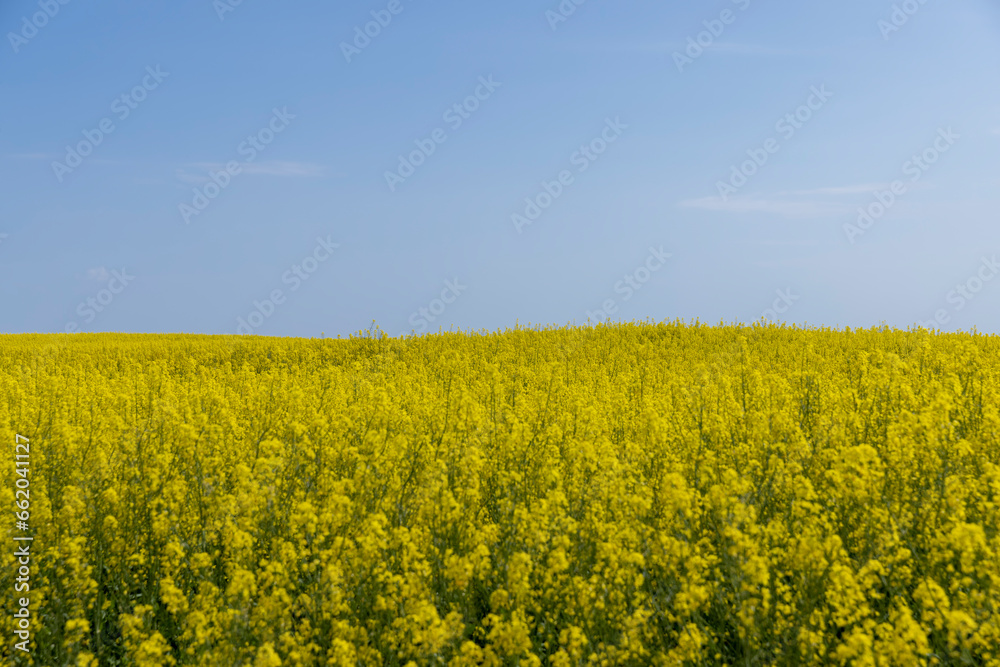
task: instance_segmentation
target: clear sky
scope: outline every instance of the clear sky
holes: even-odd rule
[[[242,333],[283,336],[344,336],[376,323],[388,333],[505,328],[515,325],[617,320],[781,321],[840,327],[928,324],[944,330],[1000,330],[1000,6],[985,0],[808,3],[717,0],[701,3],[522,0],[504,2],[377,0],[359,3],[180,0],[5,0],[0,6],[0,297],[0,332],[90,331]]]

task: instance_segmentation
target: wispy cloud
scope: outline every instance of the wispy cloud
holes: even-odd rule
[[[326,167],[315,163],[280,161],[270,161],[268,162],[254,162],[243,165],[243,172],[250,174],[285,176],[317,177],[325,175]]]
[[[812,218],[841,215],[851,212],[856,204],[854,195],[868,195],[891,187],[890,183],[863,183],[840,186],[830,186],[808,189],[780,191],[774,194],[754,198],[750,197],[734,198],[724,201],[719,197],[705,197],[681,201],[677,206],[732,213],[769,213],[791,218]],[[930,187],[927,183],[910,185],[913,189]],[[851,203],[845,202],[843,198],[848,198]]]
[[[748,56],[800,56],[817,55],[819,51],[814,51],[757,44],[729,42],[716,42],[704,48],[705,52],[714,52],[725,55]],[[665,41],[661,42],[633,43],[618,43],[605,46],[605,50],[617,51],[670,54],[676,51],[684,51],[688,46],[687,42],[675,41]]]
[[[703,198],[681,201],[679,206],[713,211],[735,213],[766,213],[779,215],[789,218],[816,218],[843,214],[851,209],[845,205],[821,201],[811,200],[800,201],[776,199],[758,199],[740,198],[724,201],[718,197],[703,197]]]
[[[826,187],[812,189],[800,190],[782,191],[776,194],[783,196],[810,196],[821,195],[834,196],[871,193],[876,190],[888,188],[890,184],[886,183],[869,183],[853,185]]]
[[[182,182],[193,185],[200,185],[209,181],[211,179],[205,174],[199,174],[191,173],[181,167],[175,170],[175,177]]]
[[[770,269],[796,269],[815,270],[821,261],[813,253],[808,256],[804,257],[787,257],[779,259],[763,260],[753,262],[753,266]],[[823,264],[828,264],[828,262],[823,262]]]
[[[290,177],[320,177],[326,175],[327,168],[323,165],[306,162],[284,161],[260,161],[240,164],[242,174]],[[206,163],[202,162],[189,165],[175,170],[176,179],[192,185],[202,185],[210,180],[209,172],[225,171],[226,166],[221,163]]]
[[[787,239],[785,240],[765,240],[757,242],[756,245],[768,247],[813,247],[819,245],[819,241],[815,239]]]
[[[8,158],[17,159],[38,160],[42,160],[49,159],[51,156],[45,153],[15,153],[6,155]]]
[[[809,55],[813,52],[799,49],[792,49],[780,47],[756,44],[725,42],[716,42],[709,46],[706,50],[719,52],[724,54],[739,55],[762,56],[790,56]]]
[[[100,267],[88,269],[86,276],[88,280],[99,281],[104,281],[108,279],[110,275],[105,267]]]

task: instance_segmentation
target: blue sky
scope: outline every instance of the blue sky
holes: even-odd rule
[[[101,3],[11,0],[0,5],[0,182],[1,332],[91,331],[238,333],[283,336],[344,336],[376,323],[390,335],[454,328],[497,330],[515,325],[617,320],[781,321],[840,327],[929,324],[944,330],[1000,331],[1000,85],[1000,6],[984,0],[804,3],[717,0],[699,3],[516,0],[506,3],[406,0],[353,3],[184,0],[123,0]]]

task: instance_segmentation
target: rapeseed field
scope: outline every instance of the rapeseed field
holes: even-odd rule
[[[843,330],[672,322],[439,334],[400,340],[375,333],[343,340],[151,335],[0,336],[0,436],[11,454],[0,481],[0,506],[10,510],[0,568],[4,659],[34,665],[872,665],[1000,665],[1000,339],[993,336],[879,329]],[[30,601],[31,654],[14,650],[20,598]],[[27,592],[18,592],[17,536],[32,538]],[[30,441],[30,464],[12,464],[19,441]],[[21,487],[30,489],[30,510],[20,510]]]

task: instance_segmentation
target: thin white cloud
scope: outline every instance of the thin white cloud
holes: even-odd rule
[[[48,159],[52,156],[44,153],[15,153],[13,154],[8,154],[7,157],[15,159],[42,160]]]
[[[800,56],[817,55],[817,51],[802,50],[756,44],[728,42],[715,42],[703,48],[705,52],[714,52],[726,55],[753,56]],[[611,44],[607,46],[606,50],[670,54],[674,52],[684,52],[689,46],[688,42],[672,41],[663,42]]]
[[[208,176],[203,174],[194,174],[189,172],[182,168],[175,169],[176,178],[185,183],[193,185],[200,185],[210,180]]]
[[[88,280],[100,281],[104,281],[108,279],[110,275],[105,267],[98,267],[96,268],[92,268],[87,271],[86,276]]]
[[[991,129],[992,134],[1000,136],[1000,126]]]
[[[240,163],[241,174],[293,177],[319,177],[326,174],[326,166],[315,163],[288,161],[259,161],[261,162]],[[189,168],[197,171],[191,171],[187,168],[178,168],[175,172],[177,179],[188,184],[197,185],[204,184],[210,180],[210,172],[224,171],[227,165],[220,163],[203,163],[190,164]]]
[[[886,183],[871,183],[867,184],[863,184],[843,186],[825,187],[802,190],[783,191],[776,194],[784,196],[804,196],[827,195],[833,196],[871,193],[877,190],[889,188],[890,184]]]
[[[809,55],[811,52],[798,49],[792,49],[754,44],[723,42],[715,42],[706,49],[708,51],[715,51],[720,53],[736,55],[790,56]]]
[[[811,255],[807,257],[793,258],[786,258],[775,260],[754,261],[753,265],[757,267],[772,269],[816,269],[818,262],[817,256]]]
[[[242,165],[244,172],[248,174],[259,174],[264,175],[318,177],[324,175],[326,167],[315,163],[280,161],[271,161],[267,162],[253,162]]]
[[[815,218],[842,214],[850,209],[843,205],[813,200],[797,201],[774,199],[754,199],[742,198],[725,201],[718,197],[703,197],[703,198],[681,201],[679,206],[713,211],[735,213],[766,213],[779,215],[789,218]]]
[[[677,206],[730,213],[767,213],[780,215],[790,218],[813,218],[842,215],[852,212],[857,202],[857,195],[871,196],[878,191],[885,191],[893,186],[889,183],[865,183],[841,186],[831,186],[807,189],[780,191],[772,195],[753,198],[749,197],[731,198],[724,202],[721,197],[705,197],[681,201]],[[933,187],[929,182],[906,183],[908,191]]]
[[[787,240],[765,240],[757,242],[757,245],[769,247],[811,247],[819,245],[819,241],[815,239],[789,239]]]

